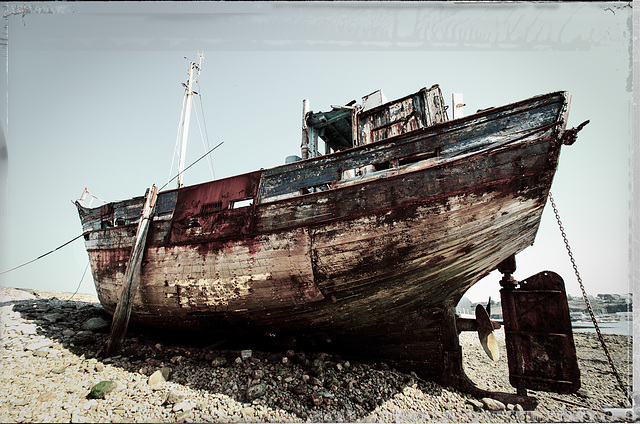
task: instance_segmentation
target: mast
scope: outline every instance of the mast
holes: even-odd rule
[[[179,159],[178,188],[183,187],[183,181],[182,183],[186,153],[186,149],[189,127],[192,104],[192,100],[193,94],[198,94],[193,92],[192,87],[194,80],[197,81],[199,74],[202,61],[204,57],[203,53],[198,53],[198,64],[190,60],[189,77],[186,84],[182,84],[185,88],[185,94],[181,119],[181,122],[178,133],[178,140],[181,136],[181,147]]]

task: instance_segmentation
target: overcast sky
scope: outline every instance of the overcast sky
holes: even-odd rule
[[[113,201],[141,195],[150,184],[163,185],[169,178],[188,66],[201,50],[205,56],[195,102],[202,132],[195,117],[190,132],[188,164],[203,154],[208,147],[224,142],[211,156],[215,178],[281,165],[288,155],[299,154],[302,99],[309,99],[312,110],[327,110],[381,89],[390,100],[439,83],[447,100],[455,92],[463,92],[467,113],[559,90],[568,90],[573,97],[568,126],[591,120],[574,146],[564,147],[552,189],[588,294],[629,292],[629,236],[630,168],[632,141],[631,38],[632,9],[624,3],[506,4],[380,3],[146,3],[112,2],[94,3],[8,3],[4,8],[7,68],[3,69],[2,123],[8,154],[8,175],[3,165],[0,272],[32,259],[67,242],[83,231],[73,202],[85,188],[103,200]],[[0,277],[1,285],[74,292],[89,260],[81,238],[51,255]],[[519,280],[546,269],[562,274],[569,294],[581,294],[552,212],[547,206],[535,244],[517,257]],[[472,300],[498,299],[499,275],[491,275],[467,293]],[[204,160],[185,173],[185,184],[199,183],[213,178]],[[89,272],[80,285],[80,292],[95,292]]]

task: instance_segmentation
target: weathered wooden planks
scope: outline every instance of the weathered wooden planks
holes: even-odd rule
[[[561,92],[533,99],[329,155],[159,194],[160,209],[150,229],[145,259],[141,267],[141,286],[133,301],[133,318],[139,322],[175,328],[208,327],[218,331],[239,329],[282,334],[329,334],[345,351],[373,358],[395,358],[404,363],[422,364],[425,375],[437,375],[443,371],[443,317],[468,288],[504,259],[533,243],[557,162],[569,95]],[[142,197],[96,209],[79,208],[84,230],[90,230],[86,242],[100,299],[108,311],[114,311],[135,237],[134,213],[142,208]],[[369,172],[346,179],[345,171],[367,168]],[[248,199],[252,202],[235,208],[237,202]]]

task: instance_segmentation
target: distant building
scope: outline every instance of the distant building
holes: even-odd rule
[[[620,319],[621,320],[632,320],[632,313],[630,312],[616,312],[616,317]]]
[[[576,311],[577,312],[570,312],[570,317],[571,321],[580,321],[585,319],[588,317],[584,313]]]

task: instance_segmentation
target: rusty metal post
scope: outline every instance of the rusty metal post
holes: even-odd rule
[[[303,160],[309,159],[309,139],[307,126],[306,117],[309,111],[309,101],[305,98],[303,101],[302,133],[301,154]]]

